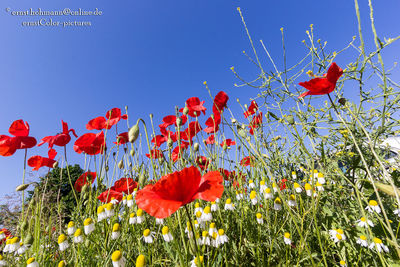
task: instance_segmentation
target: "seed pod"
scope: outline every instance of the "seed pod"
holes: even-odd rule
[[[194,150],[196,153],[199,149],[199,143],[195,142],[197,143],[194,143]]]
[[[134,143],[137,139],[139,135],[140,132],[139,129],[138,123],[136,124],[130,128],[129,132],[128,133],[129,142],[132,143]]]
[[[26,190],[29,185],[30,184],[22,184],[16,187],[16,191],[18,192]]]
[[[87,238],[85,241],[85,245],[87,248],[90,244],[90,240]]]
[[[54,161],[53,168],[57,168],[58,166],[58,161],[56,161],[55,163]]]
[[[176,117],[176,123],[178,126],[182,126],[182,120],[179,116],[177,119]]]
[[[183,114],[186,115],[187,115],[189,111],[188,107],[185,106],[183,110]]]
[[[119,169],[123,169],[124,167],[124,163],[122,159],[118,162],[118,167]]]
[[[343,106],[346,104],[347,100],[345,98],[341,98],[337,101]]]
[[[86,184],[84,184],[81,189],[81,193],[84,194],[85,194],[88,189],[88,185]]]
[[[287,121],[290,125],[294,125],[294,119],[292,115],[288,115],[286,119]]]

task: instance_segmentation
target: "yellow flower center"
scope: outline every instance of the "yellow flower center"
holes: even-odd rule
[[[150,235],[150,229],[145,229],[143,233],[144,236],[146,237]]]
[[[260,185],[265,185],[265,181],[263,179],[261,182],[260,180]]]
[[[294,188],[299,188],[301,186],[297,183],[294,183]]]
[[[202,234],[203,237],[207,237],[209,235],[207,231],[203,231]]]
[[[58,267],[65,267],[66,265],[65,260],[64,262],[63,260],[59,262]]]
[[[131,213],[130,215],[130,219],[131,218],[135,217],[135,213]]]
[[[293,195],[290,195],[289,199],[293,201],[295,200],[295,195],[291,194]]]
[[[338,240],[342,240],[342,236],[339,234],[336,235],[336,236]]]
[[[342,229],[337,229],[336,231],[340,234],[342,235],[344,233]]]
[[[274,202],[276,203],[274,204],[281,204],[281,201],[279,197],[277,197]]]
[[[262,218],[262,214],[261,213],[257,213],[256,215],[257,219],[261,219]]]
[[[215,223],[211,223],[210,225],[210,229],[215,228]]]
[[[251,191],[250,195],[250,199],[254,199],[256,196],[256,192],[255,191]]]
[[[91,218],[87,218],[86,220],[85,218],[84,225],[85,226],[87,226],[93,223],[93,220]]]
[[[61,234],[58,238],[58,244],[60,244],[64,242],[65,240],[66,242],[67,237],[63,234]]]
[[[199,260],[198,257],[195,257],[194,262],[198,267],[200,264],[201,263],[203,263],[203,256],[199,256]]]
[[[99,206],[97,209],[97,214],[103,213],[104,211],[104,206]]]
[[[365,241],[367,238],[365,235],[361,235],[360,238],[360,239]]]
[[[82,232],[82,230],[78,228],[75,232],[74,235],[76,237],[77,237],[81,236]]]
[[[208,214],[209,213],[211,212],[211,208],[208,206],[204,208],[204,213]]]
[[[364,217],[363,216],[360,220],[363,222],[366,222],[366,218]]]
[[[122,258],[122,254],[120,250],[117,250],[113,252],[111,257],[113,262],[117,262]]]
[[[378,238],[375,237],[373,240],[374,243],[378,244],[382,244],[382,240]]]
[[[128,195],[127,198],[127,200],[133,200],[133,196],[132,195]]]
[[[113,204],[110,202],[111,203],[107,203],[106,206],[106,210],[111,210],[113,208]]]
[[[286,232],[285,231],[284,236],[285,238],[289,239],[290,237],[290,233]]]
[[[305,184],[305,189],[307,190],[311,190],[312,188],[312,186],[308,183]]]
[[[345,265],[345,261],[341,260],[340,263],[340,265]]]
[[[138,209],[137,212],[137,216],[139,217],[143,215],[143,210],[142,209]]]
[[[33,263],[35,260],[35,258],[31,257],[33,258],[29,258],[26,263],[29,264]]]
[[[231,204],[231,199],[229,197],[226,201],[226,204]]]
[[[72,221],[71,220],[68,224],[68,228],[74,227],[75,225],[76,224]],[[1,234],[1,233],[0,232],[0,234]]]
[[[137,257],[136,263],[136,267],[144,267],[145,265],[145,256],[141,254]]]
[[[224,230],[223,229],[219,229],[218,232],[218,233],[220,236],[224,235]]]
[[[165,235],[169,233],[169,229],[168,226],[164,226],[162,229],[162,234]]]
[[[370,206],[377,206],[378,205],[377,201],[373,200],[370,200],[369,203]]]
[[[201,217],[202,213],[201,211],[197,211],[196,213],[196,217],[199,218]]]
[[[200,203],[195,203],[195,208],[199,208],[200,207]]]
[[[270,188],[266,188],[265,191],[266,195],[267,194],[271,193],[271,189]]]
[[[117,223],[116,222],[113,226],[112,231],[115,232],[119,231],[120,229],[120,225]]]

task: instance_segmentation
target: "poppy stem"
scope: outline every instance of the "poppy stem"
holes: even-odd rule
[[[336,106],[333,101],[329,93],[327,94],[330,101],[336,113],[339,114],[338,110],[337,110]]]
[[[192,230],[195,247],[195,251],[193,252],[196,252],[197,256],[199,256],[198,246],[197,245],[196,234],[195,234],[192,222],[192,220],[191,220],[189,211],[187,207],[187,205],[184,205],[188,218],[190,225],[190,226]],[[189,241],[190,243],[190,238]]]
[[[22,184],[25,184],[26,165],[27,151],[27,149],[25,147],[24,164],[23,175],[22,180]],[[25,204],[24,191],[26,190],[23,190],[22,193],[22,199],[21,212],[21,216],[23,220],[24,221],[25,221],[24,216],[24,208]],[[23,237],[23,233],[24,229],[22,229],[21,232],[21,238]]]
[[[72,191],[77,205],[79,204],[77,196],[75,192],[74,186],[73,186],[70,173],[69,170],[69,168],[67,160],[67,156],[66,145],[64,147],[64,158],[65,160],[67,173],[69,181],[71,188]]]

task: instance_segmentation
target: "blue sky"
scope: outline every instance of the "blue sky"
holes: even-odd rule
[[[8,134],[8,128],[15,119],[27,120],[31,127],[31,135],[38,139],[61,131],[61,119],[65,121],[81,135],[87,132],[84,125],[95,116],[104,116],[106,111],[114,107],[123,108],[128,105],[132,120],[139,117],[148,118],[148,114],[153,112],[156,123],[165,115],[173,114],[175,105],[183,106],[186,99],[195,95],[209,103],[210,99],[202,81],[207,80],[213,94],[223,89],[230,97],[230,107],[237,110],[235,98],[240,98],[242,103],[246,103],[259,92],[255,89],[233,87],[237,80],[229,69],[231,65],[246,78],[254,78],[259,73],[242,54],[243,49],[251,54],[250,46],[236,8],[240,6],[258,50],[262,54],[258,40],[263,39],[271,54],[278,63],[282,62],[282,54],[280,28],[284,27],[288,61],[290,65],[303,57],[306,51],[301,41],[307,38],[305,32],[312,23],[318,38],[328,41],[327,51],[333,51],[344,47],[357,32],[357,27],[353,1],[347,0],[327,1],[287,1],[243,0],[233,1],[223,0],[131,1],[123,0],[115,1],[107,0],[85,1],[3,0],[0,6],[0,34],[2,38],[0,48],[0,88],[2,95],[2,114],[0,118],[0,134]],[[56,10],[67,8],[92,10],[98,8],[104,14],[97,17],[75,17],[74,20],[91,20],[92,27],[22,27],[21,22],[37,20],[39,17],[15,17],[6,12],[6,8],[13,10],[37,9]],[[381,37],[394,37],[400,34],[398,11],[400,7],[399,0],[388,0],[383,3],[375,1],[375,16],[377,31]],[[22,181],[23,151],[17,151],[13,157],[0,157],[0,198],[13,190]],[[368,1],[360,0],[361,11],[366,37],[371,45]],[[397,44],[385,51],[385,57],[395,61],[399,59]],[[47,154],[46,146],[29,150],[28,156]],[[73,139],[69,146],[70,161],[78,162],[83,157],[72,153]],[[266,70],[272,70],[272,66],[263,54],[263,62]],[[338,63],[346,64],[346,56],[337,58]],[[29,177],[33,178],[44,172],[31,172]],[[64,21],[68,18],[62,17],[55,19]]]

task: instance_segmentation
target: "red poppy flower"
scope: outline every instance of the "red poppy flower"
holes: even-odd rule
[[[81,192],[82,188],[85,184],[88,185],[89,185],[93,184],[97,175],[97,173],[95,172],[86,172],[79,176],[74,185],[74,189],[78,192]]]
[[[221,122],[221,118],[219,117],[214,117],[214,119],[211,117],[209,117],[206,121],[205,123],[208,127],[204,129],[205,132],[209,134],[210,133],[214,133],[218,131],[219,129],[219,125]]]
[[[89,130],[94,130],[111,129],[112,126],[116,124],[122,119],[127,120],[127,114],[121,115],[121,110],[118,108],[114,108],[106,112],[105,117],[97,117],[89,121],[86,127]]]
[[[227,139],[223,141],[220,145],[222,147],[224,147],[226,145],[228,147],[235,145],[236,145],[236,142],[231,139]]]
[[[73,147],[76,152],[80,154],[84,152],[89,155],[95,155],[103,152],[103,151],[105,147],[105,140],[103,131],[100,131],[102,132],[96,134],[92,133],[87,133],[78,138],[75,142]]]
[[[180,207],[192,202],[196,199],[201,199],[207,201],[214,201],[222,196],[224,188],[222,183],[223,179],[220,173],[216,171],[209,172],[202,177],[200,172],[197,168],[193,166],[171,174],[164,176],[155,185],[149,185],[137,192],[136,201],[138,207],[142,209],[152,216],[158,218],[164,218],[168,217],[179,209]]]
[[[215,144],[215,137],[213,133],[212,135],[208,136],[208,137],[205,141],[206,144]]]
[[[225,92],[221,91],[215,96],[214,100],[213,109],[213,113],[215,117],[221,117],[221,114],[227,103],[229,99],[228,95]]]
[[[127,143],[129,141],[128,132],[122,132],[124,133],[120,133],[117,137],[117,142],[114,142],[114,144],[118,145],[122,145]]]
[[[164,122],[158,126],[161,128],[166,128],[170,126],[170,125],[174,125],[177,126],[176,122],[176,118],[177,119],[175,115],[169,115],[165,117],[164,117],[162,121]],[[182,124],[181,126],[185,124],[187,120],[187,116],[185,115],[180,116]]]
[[[162,158],[163,156],[163,154],[161,150],[160,150],[155,149],[151,150],[150,154],[146,154],[147,157],[150,158],[156,159],[158,158]],[[151,157],[150,155],[151,153]]]
[[[45,143],[48,143],[48,147],[53,149],[53,145],[62,146],[64,146],[70,142],[71,138],[69,132],[72,132],[75,137],[79,137],[76,134],[74,129],[70,129],[69,130],[68,125],[66,122],[62,121],[63,132],[54,136],[47,136],[41,139],[41,142],[37,145],[40,146]]]
[[[120,178],[120,179],[116,181],[112,187],[110,189],[118,192],[127,194],[131,194],[138,185],[138,183],[131,178]]]
[[[254,133],[254,129],[258,128],[262,123],[263,115],[262,117],[262,112],[260,112],[257,116],[253,117],[252,121],[250,123],[249,128],[250,128],[249,132],[252,136]]]
[[[163,143],[167,142],[170,137],[172,141],[172,142],[176,142],[177,140],[176,134],[171,131],[167,130],[164,128],[160,128],[160,130],[162,134],[161,135],[157,135],[150,141],[153,143],[158,147],[160,147]]]
[[[180,146],[176,146],[173,150],[171,154],[172,161],[174,162],[180,159],[181,157],[181,153],[183,153],[183,150],[187,149],[189,147],[189,143],[182,140]]]
[[[186,100],[186,106],[188,109],[189,110],[188,115],[192,117],[196,117],[200,116],[201,112],[205,115],[206,108],[202,105],[206,102],[204,101],[200,101],[198,97],[192,97]],[[183,108],[182,108],[178,111],[183,112]]]
[[[253,100],[248,108],[244,113],[245,118],[249,117],[251,115],[255,114],[258,109],[259,108],[257,102]]]
[[[255,158],[251,156],[248,156],[244,158],[240,161],[240,165],[241,165],[245,167],[245,166],[249,166],[254,167],[255,159]]]
[[[282,179],[279,183],[280,190],[282,190],[286,189],[286,185],[287,179]]]
[[[119,201],[119,202],[122,201],[123,197],[123,194],[114,190],[110,189],[109,189],[101,193],[97,198],[103,203],[108,203],[113,199],[115,199]]]
[[[9,230],[5,228],[1,228],[3,229],[0,229],[0,232],[3,232],[5,236],[5,238],[4,239],[0,239],[0,245],[8,239],[13,237],[13,236]]]
[[[54,149],[50,149],[48,152],[48,158],[43,157],[38,155],[30,157],[27,162],[28,164],[28,166],[33,167],[33,170],[36,171],[40,169],[42,167],[46,167],[53,168],[55,162],[57,162],[54,159],[57,154],[57,153]]]
[[[186,130],[181,134],[181,138],[188,141],[192,141],[193,137],[195,137],[199,131],[200,132],[202,129],[202,128],[198,121],[195,121],[191,122]]]
[[[199,156],[196,158],[196,162],[197,166],[199,166],[202,171],[203,169],[203,171],[208,168],[209,162],[209,160],[204,156]]]
[[[334,61],[329,68],[327,74],[323,76],[325,77],[320,77],[314,78],[306,82],[300,82],[299,84],[308,90],[299,96],[298,98],[300,98],[304,97],[308,95],[322,95],[327,94],[331,92],[335,89],[337,81],[343,73],[343,71]]]
[[[29,124],[21,120],[15,120],[11,125],[9,129],[9,133],[15,137],[12,137],[4,135],[0,135],[0,155],[5,156],[10,156],[15,153],[17,149],[24,149],[31,148],[36,145],[37,141],[34,137],[29,136]]]

